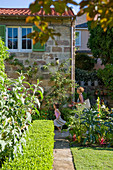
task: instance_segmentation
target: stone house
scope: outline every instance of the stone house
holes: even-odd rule
[[[31,12],[29,8],[0,8],[0,35],[5,42],[6,46],[10,49],[9,50],[10,55],[13,55],[15,59],[17,59],[26,67],[29,65],[33,65],[34,61],[38,68],[37,74],[37,78],[43,78],[43,87],[49,87],[50,85],[48,81],[49,79],[49,72],[43,70],[43,65],[45,65],[49,63],[54,63],[55,67],[59,67],[55,64],[58,59],[60,63],[61,62],[70,58],[72,59],[71,62],[72,68],[71,75],[71,79],[75,81],[75,56],[74,52],[75,46],[75,38],[74,34],[75,22],[75,15],[72,9],[70,8],[68,12],[63,13],[61,16],[57,13],[55,12],[54,8],[51,8],[51,14],[45,15],[43,11],[43,17],[45,17],[48,21],[49,19],[49,26],[56,30],[56,31],[61,33],[61,37],[56,37],[57,45],[55,45],[55,42],[51,39],[50,38],[44,46],[41,46],[40,42],[34,45],[33,44],[31,39],[27,38],[27,34],[31,32],[36,29],[35,25],[34,25],[30,23],[25,23],[26,17],[31,15]],[[18,74],[14,71],[18,69],[17,66],[11,65],[8,63],[6,63],[6,71],[8,75],[9,76],[15,78]],[[41,12],[38,13],[33,15],[41,15]],[[35,76],[33,81],[37,80],[36,79]]]

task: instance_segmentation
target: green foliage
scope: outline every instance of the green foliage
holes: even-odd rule
[[[53,104],[53,103],[58,102],[62,105],[63,104],[65,104],[69,101],[67,100],[72,100],[68,97],[72,96],[72,93],[71,88],[76,86],[76,85],[73,80],[72,82],[71,78],[71,74],[69,65],[68,61],[63,63],[62,63],[58,66],[58,70],[53,73],[50,72],[51,77],[50,80],[50,81],[52,85],[46,93],[45,95],[44,106],[46,106],[50,109]]]
[[[77,15],[80,16],[84,14],[85,12],[87,15],[87,20],[93,21],[92,22],[91,26],[94,27],[99,23],[105,32],[108,26],[110,27],[113,27],[113,4],[112,0],[94,0],[96,1],[92,0],[85,0],[87,1],[82,0],[79,4],[80,6],[80,10]]]
[[[104,69],[99,69],[97,72],[98,77],[101,78],[105,86],[106,87],[110,90],[113,91],[113,65],[111,64],[107,64]]]
[[[0,37],[0,71],[4,71],[5,67],[4,64],[4,60],[8,58],[9,53],[7,52],[8,48],[6,47],[5,47],[4,43],[1,39]]]
[[[26,139],[26,146],[23,145],[23,155],[20,155],[16,156],[14,160],[9,162],[8,160],[5,162],[2,168],[4,170],[9,169],[7,170],[12,170],[19,169],[17,170],[28,169],[44,170],[48,170],[52,169],[53,161],[53,157],[54,139],[54,126],[53,121],[51,121],[37,120],[32,123],[32,126],[29,127],[29,132],[27,132]]]
[[[68,123],[69,128],[68,128],[70,132],[74,138],[74,142],[76,143],[80,143],[84,145],[86,144],[87,145],[95,144],[104,145],[104,144],[112,146],[113,144],[113,116],[107,108],[100,105],[100,100],[98,99],[96,107],[91,109],[84,109],[84,111],[81,107],[77,107],[77,112],[75,109],[75,116],[71,116],[69,120],[69,125]]]
[[[0,60],[1,65],[0,74],[0,154],[0,166],[3,161],[7,158],[9,159],[14,158],[14,154],[18,153],[16,152],[21,152],[22,154],[22,142],[26,141],[24,140],[22,132],[24,132],[24,128],[28,129],[27,128],[27,125],[31,123],[31,114],[34,112],[39,113],[37,109],[37,104],[39,109],[40,105],[40,102],[43,98],[43,91],[39,84],[39,80],[37,80],[37,84],[28,84],[30,83],[24,81],[25,78],[21,73],[17,79],[11,79],[7,78],[7,76],[4,72],[4,60],[7,56],[7,52],[5,47],[1,40],[0,43],[0,47],[1,51]],[[40,98],[39,100],[39,96],[40,94]]]
[[[91,143],[96,143],[98,138],[98,135],[102,135],[101,134],[100,130],[99,132],[100,128],[100,123],[101,123],[98,118],[98,111],[88,110],[85,111],[85,116],[82,117],[82,121],[81,123],[85,125],[86,129],[86,136],[83,142],[84,144],[88,141],[91,145]]]
[[[101,0],[84,0],[86,1],[82,0],[79,4],[74,0],[48,0],[50,1],[46,0],[42,1],[43,0],[35,0],[35,2],[30,4],[30,9],[32,13],[36,13],[40,11],[40,10],[42,11],[42,15],[41,16],[33,16],[27,17],[26,22],[34,23],[34,24],[43,32],[39,34],[36,31],[29,36],[34,39],[34,43],[38,42],[36,41],[41,41],[41,44],[44,44],[48,39],[50,37],[55,40],[55,36],[60,34],[58,33],[56,33],[55,30],[52,29],[48,27],[47,19],[44,18],[43,15],[46,15],[51,13],[51,6],[54,6],[55,10],[55,11],[59,13],[59,16],[70,8],[67,6],[79,5],[80,7],[80,9],[77,15],[78,16],[80,16],[84,14],[87,14],[87,18],[88,20],[92,20],[92,27],[94,27],[99,23],[104,30],[105,32],[108,26],[113,27],[113,16],[112,18],[113,5],[112,1],[105,0],[99,1]],[[44,10],[44,14],[43,13]]]
[[[60,33],[56,32],[54,29],[50,28],[49,27],[47,22],[47,18],[46,17],[42,17],[43,15],[42,13],[42,16],[30,16],[26,18],[26,22],[33,23],[41,30],[41,32],[35,31],[33,33],[29,34],[29,37],[33,39],[34,45],[35,43],[40,41],[41,45],[45,44],[49,38],[50,36],[51,38],[51,39],[55,40],[55,36],[60,36]],[[32,13],[36,13],[40,11],[41,10],[43,14],[43,10],[44,11],[44,15],[52,14],[51,13],[51,6],[54,6],[55,10],[55,11],[59,13],[59,17],[61,15],[63,15],[61,14],[65,12],[65,10],[69,10],[68,4],[73,5],[77,5],[77,3],[73,0],[69,1],[71,0],[62,1],[62,2],[59,0],[48,0],[50,1],[46,0],[42,1],[43,0],[35,0],[35,2],[30,4],[30,7],[29,7]]]
[[[93,83],[95,80],[99,80],[99,78],[97,76],[97,72],[95,71],[88,71],[81,69],[77,68],[75,69],[76,81],[81,81],[88,82],[90,79]]]
[[[36,62],[35,61],[32,65],[28,62],[30,61],[28,60],[25,61],[28,66],[26,68],[18,59],[14,58],[15,56],[16,55],[11,55],[10,57],[6,59],[7,62],[12,65],[17,66],[17,70],[19,73],[23,72],[23,73],[26,78],[26,80],[30,82],[32,79],[39,79],[38,74],[37,76],[38,66]]]
[[[39,114],[38,119],[42,120],[45,119],[50,120],[54,120],[55,119],[54,110],[54,109],[51,105],[51,109],[47,109],[46,107],[42,109],[40,109],[40,116]]]
[[[90,35],[89,39],[88,40],[88,46],[91,50],[93,55],[96,59],[101,58],[103,63],[104,64],[108,63],[112,63],[113,61],[113,46],[112,48],[113,41],[112,36],[113,38],[113,28],[107,28],[106,32],[104,32],[100,25],[98,25],[94,28],[92,30],[91,26],[91,22],[88,22],[88,28]]]
[[[40,102],[36,93],[37,92],[40,94],[42,94],[42,90],[40,86],[39,88],[39,81],[37,81],[37,84],[33,85],[29,84],[29,83],[24,81],[24,76],[21,75],[17,78],[19,79],[14,80],[3,77],[1,77],[0,84],[0,92],[1,90],[0,99],[0,123],[1,121],[0,130],[0,135],[1,133],[0,140],[0,145],[1,157],[0,159],[2,159],[6,157],[12,158],[14,157],[14,153],[16,153],[18,149],[17,149],[20,144],[20,152],[21,150],[22,137],[22,133],[21,131],[23,127],[27,127],[27,124],[30,124],[31,120],[31,114],[32,112],[36,112],[38,113],[37,107],[36,106],[40,107]]]
[[[74,116],[75,114],[75,110],[73,108],[73,110],[70,108],[61,108],[60,110],[62,114],[61,114],[63,119],[67,122],[69,122],[70,116]]]
[[[75,61],[76,59],[75,64],[76,68],[83,69],[81,70],[86,70],[90,71],[93,70],[94,66],[94,61],[95,63],[94,59],[87,55],[88,54],[82,53],[77,53],[75,56]]]

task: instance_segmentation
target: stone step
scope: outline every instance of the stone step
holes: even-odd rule
[[[60,132],[57,130],[54,131],[55,135],[55,139],[64,139],[70,136],[72,135],[68,132],[70,131],[62,131]]]

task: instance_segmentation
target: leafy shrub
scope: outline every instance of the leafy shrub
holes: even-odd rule
[[[78,143],[91,145],[92,144],[97,144],[101,145],[105,144],[108,145],[113,146],[113,116],[108,109],[109,108],[104,107],[100,105],[100,101],[98,97],[98,101],[95,107],[95,108],[80,110],[79,108],[75,113],[77,114],[77,118],[76,116],[71,116],[69,120],[69,125],[68,123],[69,128],[68,128],[70,132],[74,138],[74,142]]]
[[[5,159],[5,157],[8,157],[13,159],[15,151],[16,153],[19,145],[21,149],[22,137],[22,131],[21,133],[22,128],[27,126],[27,124],[30,124],[31,120],[31,116],[32,112],[38,112],[36,105],[40,106],[40,103],[37,96],[35,96],[35,94],[37,91],[41,93],[42,93],[41,88],[40,86],[39,88],[39,83],[37,80],[37,84],[33,85],[31,85],[28,83],[24,81],[24,79],[25,77],[21,75],[21,76],[17,78],[19,79],[13,80],[3,77],[1,77],[0,84],[1,82],[0,89],[1,93],[0,94],[0,120],[1,124],[0,129],[0,149],[1,155],[0,159]],[[25,86],[26,84],[27,86],[27,87]],[[31,93],[28,92],[30,91]]]
[[[35,94],[37,93],[43,98],[42,92],[42,88],[39,86],[39,82],[37,79],[37,84],[28,84],[30,83],[24,81],[24,77],[21,73],[18,79],[11,79],[7,78],[7,76],[4,72],[4,60],[7,56],[6,48],[3,43],[0,39],[0,50],[1,48],[0,55],[0,59],[1,63],[0,68],[0,167],[2,163],[7,157],[9,159],[14,158],[14,153],[16,153],[20,151],[22,154],[22,142],[26,140],[23,139],[23,135],[22,131],[24,131],[24,127],[28,128],[27,127],[27,125],[31,123],[31,116],[32,112],[36,112],[38,115],[38,111],[36,105],[40,106],[40,103],[39,96]]]
[[[100,80],[97,75],[97,72],[95,71],[88,71],[81,69],[77,68],[75,69],[76,81],[81,81],[88,82],[90,79],[93,83],[95,80],[101,81]]]
[[[99,69],[97,72],[98,77],[101,78],[105,86],[106,87],[108,87],[106,88],[112,91],[113,91],[113,65],[111,64],[107,64],[104,69]]]
[[[0,70],[3,71],[4,71],[5,67],[4,64],[4,60],[8,58],[9,56],[9,54],[7,50],[9,49],[6,47],[5,47],[4,43],[1,39],[0,37]]]
[[[91,71],[94,67],[94,62],[95,62],[93,58],[84,53],[77,53],[75,56],[75,60],[76,60],[75,64],[76,68],[83,69],[83,70],[87,70]]]
[[[75,109],[73,110],[69,108],[61,108],[60,112],[61,110],[61,115],[64,120],[68,122],[70,118],[70,116],[74,116],[75,114]]]
[[[48,170],[52,169],[53,161],[53,156],[54,138],[54,128],[53,121],[41,120],[37,120],[33,122],[33,123],[31,127],[30,125],[29,132],[27,132],[26,141],[26,146],[23,146],[23,155],[18,155],[14,160],[9,162],[7,160],[4,164],[2,168],[4,170],[8,169],[9,170],[16,170],[14,169],[23,170],[31,169],[40,170]]]
[[[55,118],[55,114],[54,116],[55,112],[54,114],[54,108],[52,106],[51,109],[48,110],[47,108],[43,109],[40,109],[39,119],[40,119],[43,120],[41,119],[54,120]]]

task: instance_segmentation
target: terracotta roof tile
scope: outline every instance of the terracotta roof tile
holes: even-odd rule
[[[0,8],[0,15],[3,16],[22,16],[37,15],[42,15],[43,13],[44,16],[60,16],[58,12],[56,12],[54,8],[51,8],[51,14],[47,14],[45,15],[45,12],[41,9],[38,13],[34,14],[31,14],[31,12],[29,8]],[[65,12],[61,15],[64,16],[73,17],[74,15],[73,11],[70,9],[68,9],[70,10]]]

